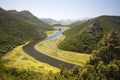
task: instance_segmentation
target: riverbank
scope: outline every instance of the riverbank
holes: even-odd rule
[[[28,69],[32,71],[46,73],[50,71],[52,71],[54,73],[61,71],[57,68],[49,65],[49,64],[41,62],[35,59],[27,54],[23,51],[23,46],[27,45],[28,43],[25,44],[20,46],[19,46],[15,48],[11,51],[7,53],[7,54],[2,57],[2,61],[6,67],[10,67],[17,68],[21,70],[26,69],[24,70],[28,70]]]
[[[66,37],[62,35],[57,37],[56,38],[41,42],[36,45],[35,44],[35,49],[42,53],[44,53],[44,54],[54,58],[60,60],[70,63],[78,65],[83,66],[86,62],[87,61],[89,60],[91,55],[90,54],[86,54],[73,52],[66,51],[58,49],[57,46],[57,45]]]
[[[35,58],[35,59],[40,61],[41,62],[47,63],[55,67],[60,68],[60,64],[64,64],[64,67],[68,68],[66,69],[71,69],[76,65],[71,63],[70,63],[63,61],[62,61],[58,59],[56,59],[47,55],[44,54],[39,51],[38,51],[33,47],[40,42],[52,39],[57,37],[61,35],[63,33],[61,32],[65,32],[64,31],[63,27],[55,27],[59,29],[58,30],[54,32],[54,33],[43,40],[41,41],[42,40],[34,41],[23,47],[24,52],[25,52],[29,55]],[[62,30],[59,30],[60,29]]]

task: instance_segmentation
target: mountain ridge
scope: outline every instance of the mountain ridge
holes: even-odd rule
[[[15,13],[19,13],[15,11],[14,10],[14,14],[1,8],[0,9],[0,35],[1,33],[0,38],[0,55],[3,55],[17,46],[23,44],[28,41],[34,41],[32,40],[42,39],[46,37],[47,36],[45,32],[44,34],[44,31],[53,29],[52,27],[47,24],[42,24],[40,26],[40,23],[35,23],[29,20],[26,20],[15,15]],[[47,28],[47,25],[48,25],[49,28]],[[46,27],[42,27],[45,26],[46,26]]]
[[[27,22],[34,24],[38,26],[40,25],[42,29],[43,27],[44,30],[49,29],[47,30],[51,29],[49,30],[53,29],[53,27],[49,25],[50,24],[44,22],[35,16],[30,12],[26,10],[19,11],[19,12],[15,10],[9,10],[7,11],[18,17],[26,21]]]
[[[85,53],[90,53],[95,49],[96,49],[98,44],[102,39],[104,36],[104,34],[108,34],[111,30],[120,31],[120,16],[100,16],[95,18],[94,18],[79,24],[77,23],[78,24],[74,27],[73,27],[67,31],[64,32],[64,34],[66,37],[58,46],[58,48],[65,50],[78,52]],[[96,25],[94,24],[95,22],[96,24]],[[98,27],[99,24],[99,29]]]

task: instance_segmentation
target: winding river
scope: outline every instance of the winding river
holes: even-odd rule
[[[59,29],[51,35],[46,38],[45,39],[41,41],[42,40],[34,41],[32,42],[23,47],[23,50],[29,55],[35,58],[35,59],[40,61],[51,65],[55,67],[58,67],[58,69],[60,64],[64,64],[64,68],[65,67],[68,69],[74,68],[72,67],[76,65],[74,64],[69,63],[53,58],[48,56],[36,50],[34,47],[37,43],[47,40],[52,39],[61,35],[63,34],[61,33],[65,31],[64,30],[62,27],[61,29]]]

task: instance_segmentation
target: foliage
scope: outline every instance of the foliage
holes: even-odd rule
[[[58,47],[67,50],[79,52],[84,52],[91,53],[91,51],[93,56],[91,59],[86,65],[82,67],[76,66],[72,69],[71,70],[67,70],[64,66],[61,67],[61,71],[58,73],[54,74],[51,72],[50,72],[46,75],[44,75],[40,72],[36,72],[28,70],[19,70],[15,68],[8,68],[4,66],[0,58],[0,80],[120,80],[120,37],[119,33],[115,32],[120,30],[119,26],[120,24],[120,17],[114,16],[100,16],[102,17],[95,18],[77,26],[65,32],[66,38]],[[25,41],[33,40],[38,39],[42,39],[46,37],[46,36],[42,30],[44,30],[36,23],[31,23],[31,21],[27,21],[8,12],[2,9],[0,9],[0,55],[1,55],[12,49],[18,45],[25,43]],[[99,26],[100,27],[99,29],[91,28],[91,24],[92,26],[95,21]],[[115,30],[110,32],[111,28]],[[93,49],[97,49],[95,50],[93,52]],[[71,34],[73,35],[68,35]]]
[[[95,51],[91,54],[94,55],[88,63],[84,66],[83,67],[75,66],[73,69],[69,70],[64,67],[64,64],[60,66],[61,70],[61,71],[55,74],[54,74],[51,72],[50,72],[46,75],[44,75],[40,73],[28,70],[29,71],[24,70],[20,71],[15,68],[7,68],[3,66],[1,62],[0,65],[0,76],[2,80],[6,79],[11,80],[120,80],[120,48],[120,38],[119,33],[115,31],[111,31],[110,34],[106,35],[105,36],[101,42],[100,41],[98,49],[94,50]]]
[[[99,43],[104,37],[104,35],[109,33],[111,29],[112,29],[116,31],[120,31],[120,17],[118,16],[99,16],[101,17],[94,18],[87,21],[84,21],[86,22],[80,24],[75,27],[73,27],[70,29],[64,32],[64,34],[66,37],[67,38],[63,40],[58,46],[58,48],[65,50],[79,52],[86,53],[90,53],[94,50],[98,48],[97,47]]]
[[[49,40],[41,42],[35,45],[35,49],[43,53],[44,54],[45,54],[52,57],[53,58],[54,58],[64,61],[75,64],[82,66],[87,63],[85,62],[88,61],[90,59],[91,55],[92,54],[84,54],[80,53],[82,54],[75,52],[65,51],[57,48],[57,46],[63,39],[64,41],[65,36],[61,35],[63,36],[60,36],[56,38]]]
[[[110,34],[108,34],[100,44],[100,46],[97,50],[93,52],[94,57],[92,58],[91,59],[85,66],[81,67],[75,66],[77,67],[75,67],[71,70],[67,70],[64,68],[61,69],[62,73],[63,74],[59,73],[57,74],[53,77],[54,79],[55,80],[120,80],[120,53],[119,55],[120,51],[119,52],[120,48],[117,47],[120,46],[120,38],[119,33],[115,32],[116,31],[111,31]]]
[[[19,12],[15,10],[10,10],[7,12],[9,12],[15,16],[16,16],[24,20],[29,23],[31,23],[37,26],[40,26],[41,29],[46,31],[47,30],[53,30],[53,27],[50,25],[49,25],[41,20],[35,16],[30,12],[26,10],[21,11]]]
[[[92,57],[94,58],[90,60],[90,64],[94,64],[93,65],[97,64],[101,61],[106,64],[109,64],[111,61],[116,60],[120,60],[120,36],[118,32],[112,31],[111,31],[109,35],[108,33],[107,37],[106,35],[103,42],[101,42],[98,50],[93,52],[94,57]]]
[[[44,31],[49,29],[46,27],[46,28],[44,27],[43,29],[43,26],[46,26],[48,25],[43,23],[44,22],[32,22],[31,19],[30,21],[28,17],[28,19],[24,19],[10,13],[11,12],[6,11],[1,8],[0,9],[0,56],[6,53],[11,50],[15,47],[24,43],[27,41],[30,41],[38,39],[42,39],[46,37],[47,36],[44,32]]]
[[[39,72],[40,73],[32,71],[28,70],[19,70],[16,68],[9,68],[5,67],[1,61],[0,62],[0,80],[43,80],[41,79],[43,75],[43,74]]]

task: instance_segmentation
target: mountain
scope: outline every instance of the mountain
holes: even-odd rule
[[[79,20],[81,21],[76,21],[68,25],[68,27],[74,27],[81,24],[85,22],[86,21]]]
[[[59,23],[63,25],[68,25],[70,27],[74,26],[81,23],[82,22],[86,21],[87,19],[88,21],[88,18],[84,18],[82,19],[69,19],[63,20],[59,20]]]
[[[51,25],[50,27],[49,25],[44,23],[38,20],[38,22],[32,22],[32,20],[30,18],[24,19],[24,17],[20,17],[19,18],[18,13],[17,11],[13,11],[13,13],[12,13],[9,11],[3,10],[5,9],[0,8],[0,56],[6,53],[15,47],[26,42],[26,41],[30,41],[38,39],[42,39],[46,37],[47,35],[43,32],[46,30],[52,29]],[[36,17],[34,20],[37,19]],[[47,28],[47,25],[49,26]],[[24,15],[26,14],[25,12]],[[27,14],[26,16],[28,16]]]
[[[59,24],[59,22],[50,18],[41,18],[42,21],[51,25],[55,24]]]
[[[35,16],[30,12],[26,10],[21,11],[19,12],[15,10],[10,10],[7,12],[9,12],[18,17],[27,21],[28,22],[39,26],[40,25],[42,29],[47,30],[48,29],[49,30],[53,29],[53,27],[49,25],[49,24],[42,21],[38,18]]]
[[[51,25],[57,25],[55,24],[60,25],[68,25],[74,22],[78,21],[80,20],[68,20],[70,19],[66,20],[59,20],[57,21],[50,18],[41,18],[42,21]]]
[[[74,21],[67,19],[69,20],[59,20],[59,23],[63,25],[68,25],[72,23]]]
[[[108,34],[111,30],[118,31],[119,33],[120,29],[120,16],[100,16],[95,18],[94,18],[79,24],[77,22],[77,26],[73,27],[70,29],[64,32],[64,34],[66,37],[58,46],[58,48],[65,50],[78,52],[85,53],[90,53],[97,48],[98,45],[102,40],[105,36],[105,34]]]

